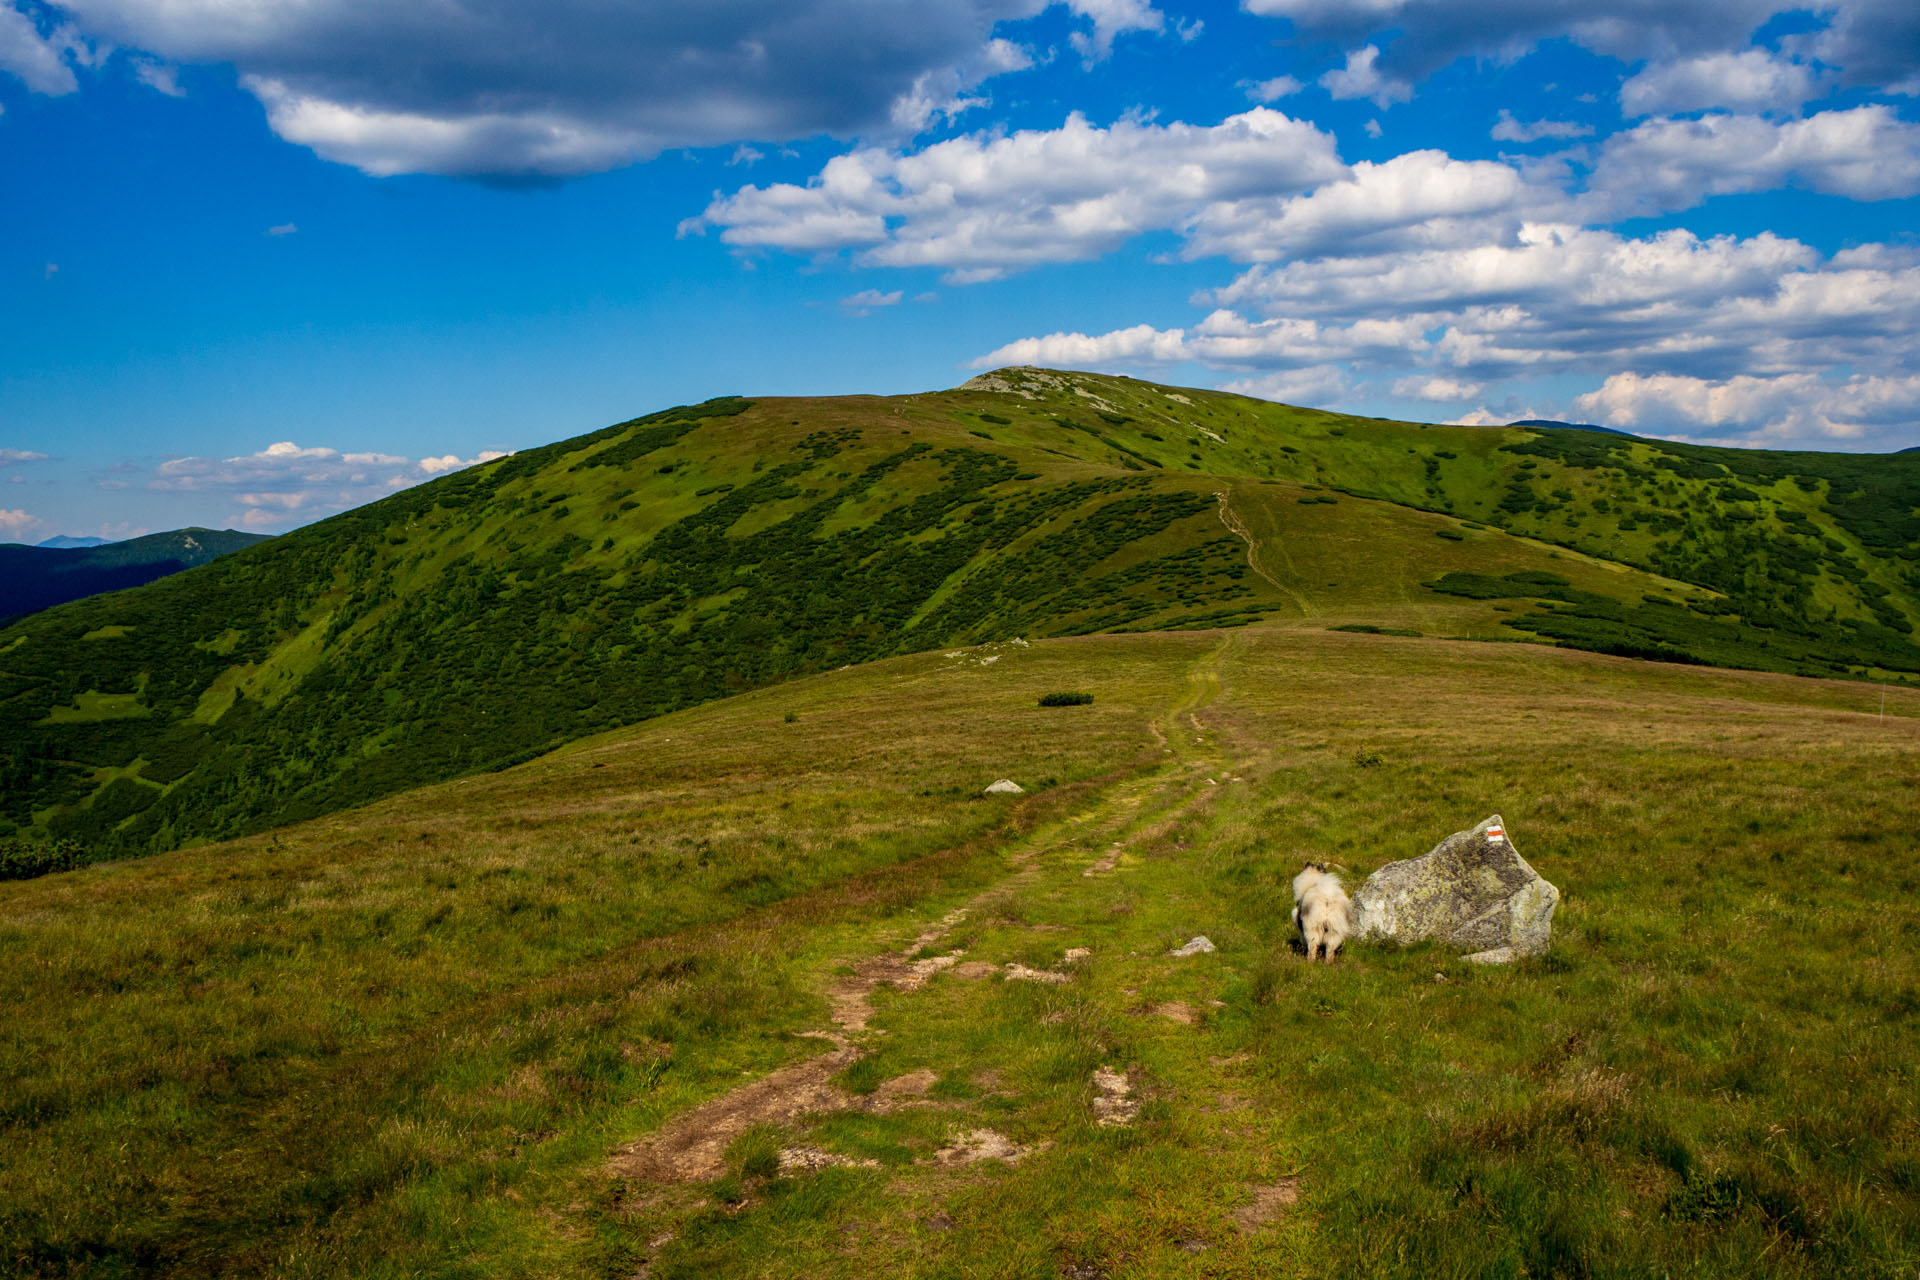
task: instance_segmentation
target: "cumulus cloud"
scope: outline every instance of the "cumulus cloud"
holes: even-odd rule
[[[1221,255],[1243,263],[1414,247],[1484,243],[1490,235],[1515,234],[1524,218],[1566,208],[1566,198],[1555,188],[1529,183],[1517,168],[1495,161],[1458,161],[1435,149],[1405,153],[1382,163],[1356,163],[1347,174],[1304,195],[1275,197],[1266,195],[1215,200],[1203,206],[1182,224],[1189,256]]]
[[[1804,373],[1767,377],[1738,376],[1717,381],[1682,375],[1643,375],[1627,371],[1610,377],[1595,391],[1575,398],[1576,410],[1625,428],[1725,442],[1730,436],[1745,444],[1796,443],[1823,438],[1859,446],[1873,443],[1891,428],[1910,428],[1920,420],[1920,377],[1855,376],[1840,378]]]
[[[822,134],[847,137],[895,128],[895,105],[918,98],[927,113],[958,103],[961,90],[1022,62],[993,31],[1003,21],[1029,18],[1050,0],[732,0],[723,4],[607,4],[594,0],[481,0],[455,6],[368,5],[355,0],[308,0],[300,4],[235,4],[227,0],[55,0],[83,32],[170,64],[231,64],[267,108],[269,125],[284,138],[376,175],[415,172],[489,176],[565,177],[642,159],[668,148],[785,141]],[[11,6],[0,8],[0,64],[40,92],[70,92],[76,83],[60,42]],[[1145,0],[1071,0],[1072,11],[1092,24],[1085,52],[1101,56],[1123,32],[1156,29],[1163,19]]]
[[[944,267],[956,283],[991,279],[1036,263],[1083,260],[1112,250],[1141,232],[1176,228],[1208,202],[1294,194],[1345,173],[1330,135],[1269,108],[1255,108],[1210,127],[1124,119],[1108,128],[1095,127],[1076,113],[1059,129],[954,138],[909,154],[869,147],[835,158],[807,185],[750,186],[714,201],[701,216],[682,224],[683,235],[720,227],[722,241],[742,249],[767,248],[814,254],[852,250],[859,265]]]
[[[1776,122],[1753,116],[1709,115],[1691,121],[1659,117],[1607,138],[1588,181],[1595,205],[1589,216],[1596,221],[1686,209],[1713,195],[1773,190],[1790,184],[1858,200],[1898,198],[1920,193],[1920,125],[1903,121],[1886,105],[1872,104],[1851,109],[1821,112],[1805,119]]]
[[[1577,122],[1544,120],[1533,122],[1521,122],[1514,118],[1509,110],[1502,108],[1495,124],[1491,130],[1493,140],[1526,144],[1545,139],[1562,140],[1590,136],[1594,131],[1591,127]]]
[[[0,539],[8,541],[19,541],[30,531],[42,525],[43,520],[21,509],[0,509]]]
[[[1397,102],[1410,102],[1413,92],[1412,85],[1405,81],[1384,75],[1377,65],[1380,51],[1375,45],[1368,45],[1348,53],[1344,67],[1324,73],[1318,82],[1336,100],[1367,99],[1383,110]]]
[[[1723,52],[1649,65],[1622,85],[1619,96],[1622,112],[1630,117],[1720,109],[1748,112],[1783,112],[1796,110],[1817,95],[1815,73],[1805,64],[1791,62],[1758,48],[1736,52]]]
[[[1136,366],[1147,363],[1175,363],[1186,359],[1183,330],[1156,330],[1151,325],[1142,324],[1098,336],[1068,331],[1018,340],[972,362],[972,368],[989,368],[1010,365],[1029,365],[1084,369]]]

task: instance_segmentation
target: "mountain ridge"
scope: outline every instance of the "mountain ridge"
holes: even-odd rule
[[[1130,379],[1013,368],[915,397],[722,398],[644,416],[449,475],[138,590],[64,605],[0,630],[0,823],[27,836],[74,840],[104,857],[244,833],[525,758],[583,735],[800,675],[896,654],[1026,636],[1274,624],[1382,628],[1481,639],[1534,639],[1627,656],[1822,675],[1906,676],[1920,671],[1912,590],[1920,537],[1910,513],[1920,465],[1824,455],[1761,455],[1590,433],[1382,422]]]

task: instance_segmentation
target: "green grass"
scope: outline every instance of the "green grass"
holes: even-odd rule
[[[522,766],[230,844],[0,885],[0,963],[11,1020],[0,1050],[0,1269],[32,1274],[632,1276],[1037,1275],[1911,1275],[1920,1244],[1915,830],[1920,807],[1911,767],[1920,698],[1866,686],[1653,664],[1546,649],[1299,628],[1078,638],[902,658],[739,697],[599,737]],[[1354,947],[1340,965],[1312,968],[1287,951],[1287,879],[1309,855],[1364,872],[1499,811],[1519,848],[1564,894],[1549,955],[1509,970],[1472,970],[1437,950]],[[929,952],[1046,969],[1089,947],[1064,987],[941,974],[916,992],[876,992],[874,1031],[845,1083],[864,1097],[911,1070],[938,1080],[914,1106],[767,1120],[740,1140],[712,1186],[650,1186],[611,1173],[615,1150],[732,1086],[820,1052],[830,986],[963,904],[969,910]],[[1094,1125],[1089,1077],[1101,1065],[1129,1071],[1144,1107],[1132,1128]],[[1019,1163],[936,1168],[932,1152],[980,1127],[1031,1149]],[[795,1142],[878,1164],[781,1178],[767,1156]],[[1228,1215],[1287,1178],[1299,1201],[1244,1235]],[[1098,694],[1066,735],[1039,695],[1075,685]],[[1010,801],[977,794],[1000,775],[1040,790]],[[1220,950],[1182,961],[1166,953],[1201,932]]]

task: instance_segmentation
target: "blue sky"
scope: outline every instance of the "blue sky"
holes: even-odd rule
[[[473,0],[456,8],[340,0],[0,0],[0,541],[134,533],[194,524],[278,532],[484,457],[709,395],[922,391],[1006,362],[1100,369],[1365,413],[1472,423],[1561,416],[1681,439],[1766,447],[1889,450],[1920,443],[1920,7],[1907,0],[1835,0],[1813,11],[1753,0],[710,0],[704,4]]]

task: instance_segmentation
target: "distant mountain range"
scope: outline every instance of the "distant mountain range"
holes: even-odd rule
[[[151,582],[267,539],[265,535],[192,527],[111,543],[97,539],[57,537],[39,545],[0,544],[0,619],[17,618],[63,603]]]

